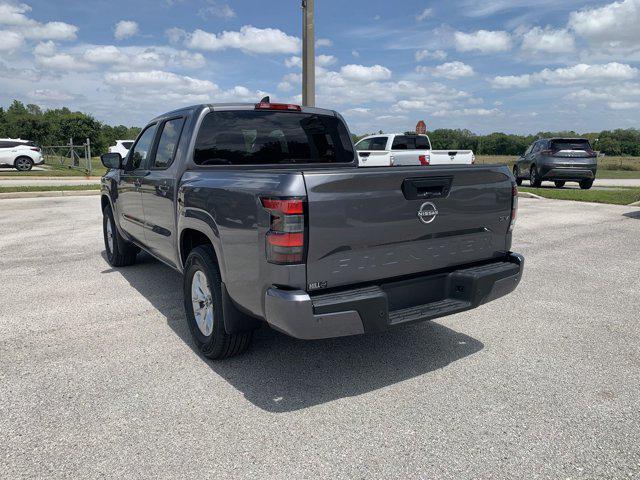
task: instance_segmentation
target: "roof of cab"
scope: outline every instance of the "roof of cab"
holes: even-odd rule
[[[256,102],[249,103],[247,102],[237,102],[233,103],[223,103],[201,104],[193,105],[170,111],[157,116],[150,121],[156,121],[171,116],[188,113],[205,108],[231,110],[235,109],[242,110],[248,110],[255,109]],[[314,113],[338,116],[337,112],[333,110],[325,109],[314,107],[301,106],[301,112],[306,113]],[[281,102],[271,102],[276,104]]]

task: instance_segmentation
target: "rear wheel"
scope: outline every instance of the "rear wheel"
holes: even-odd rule
[[[514,166],[513,171],[513,176],[515,177],[516,183],[518,186],[522,185],[523,180],[520,178],[519,174],[519,170],[517,166]]]
[[[566,182],[564,181],[554,181],[556,188],[562,188],[564,187]]]
[[[590,180],[584,180],[580,182],[579,183],[581,189],[587,190],[591,188],[593,184],[593,180],[589,179]]]
[[[106,253],[109,264],[114,267],[120,267],[132,265],[135,261],[139,249],[134,245],[124,239],[119,233],[116,227],[111,206],[107,205],[104,209],[103,214],[103,231]]]
[[[33,165],[33,161],[31,158],[22,156],[17,158],[14,163],[14,167],[19,171],[29,171],[32,169]]]
[[[530,174],[530,183],[532,187],[536,187],[537,188],[541,186],[542,180],[539,176],[538,173],[536,166],[535,165],[531,167]]]
[[[222,297],[222,282],[213,249],[209,246],[198,246],[191,251],[185,263],[184,282],[183,286],[185,310],[189,327],[194,340],[202,354],[211,359],[221,359],[230,357],[244,352],[248,347],[252,338],[253,331],[242,332],[231,334],[226,333],[224,325],[224,315]]]

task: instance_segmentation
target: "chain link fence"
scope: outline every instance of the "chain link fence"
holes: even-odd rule
[[[45,159],[45,163],[51,165],[57,165],[71,169],[82,171],[88,175],[92,175],[91,148],[90,140],[87,138],[85,143],[81,144],[74,144],[72,137],[67,145],[58,145],[42,146],[42,153]]]

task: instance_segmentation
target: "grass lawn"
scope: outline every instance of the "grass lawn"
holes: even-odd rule
[[[546,188],[540,188],[518,187],[519,191],[528,192],[547,198],[553,199],[568,200],[587,202],[626,205],[640,201],[640,187],[627,188],[595,189],[588,190],[568,189]]]
[[[609,179],[640,179],[640,170],[636,171],[614,170],[598,170],[596,178]]]
[[[59,191],[71,191],[94,190],[99,190],[102,185],[64,185],[42,186],[0,186],[0,193],[27,192]]]
[[[84,170],[78,169],[71,169],[64,165],[60,165],[58,159],[53,159],[45,158],[45,170],[39,171],[19,172],[13,169],[7,168],[0,168],[0,176],[11,176],[28,177],[32,176],[59,177],[83,177],[88,175]],[[92,157],[92,176],[102,176],[106,172],[106,168],[102,164],[99,157]]]

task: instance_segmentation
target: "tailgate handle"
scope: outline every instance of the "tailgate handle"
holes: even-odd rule
[[[434,177],[430,178],[404,179],[402,189],[405,198],[409,200],[422,199],[445,198],[449,195],[453,178],[451,177]]]

